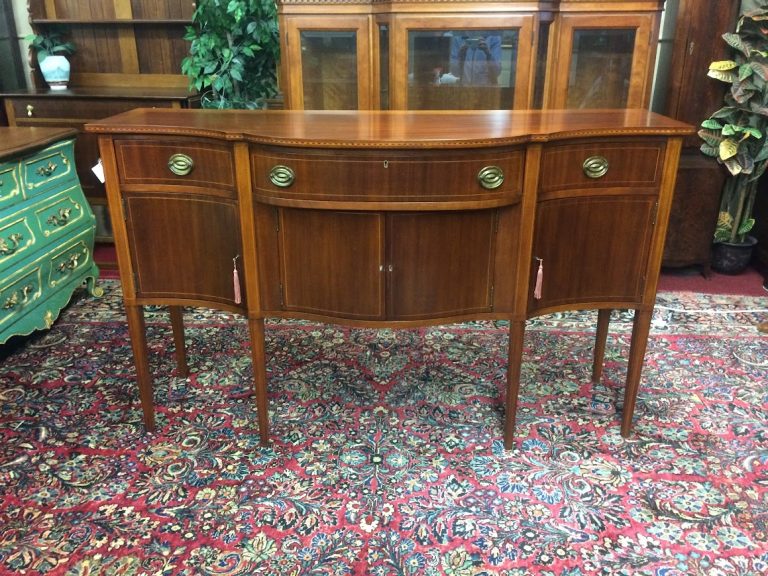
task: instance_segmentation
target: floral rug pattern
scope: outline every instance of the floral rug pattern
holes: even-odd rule
[[[147,314],[158,426],[154,434],[144,432],[118,281],[101,281],[107,294],[98,301],[81,294],[49,331],[11,342],[0,351],[0,574],[95,575],[160,575],[411,576],[752,575],[768,573],[768,339],[753,328],[763,318],[766,299],[679,293],[659,294],[631,438],[620,437],[619,425],[632,313],[618,311],[612,321],[603,380],[590,384],[594,312],[566,313],[531,319],[527,333],[515,449],[503,451],[501,394],[506,376],[507,325],[483,321],[409,330],[373,330],[295,321],[268,321],[266,333],[272,446],[260,447],[251,389],[251,368],[245,320],[228,314],[197,309],[185,313],[190,378],[176,378],[166,310],[154,307]]]

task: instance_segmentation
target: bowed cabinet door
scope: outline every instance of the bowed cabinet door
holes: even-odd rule
[[[543,267],[541,298],[535,298],[531,287],[529,299],[529,312],[540,313],[545,310],[585,307],[626,307],[642,301],[656,217],[665,150],[665,143],[657,139],[636,139],[632,141],[617,139],[611,140],[555,144],[545,147],[542,157],[540,188],[535,218],[532,279],[536,278],[538,263]]]

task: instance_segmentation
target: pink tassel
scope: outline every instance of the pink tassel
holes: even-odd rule
[[[542,295],[543,273],[543,259],[537,258],[539,263],[534,291],[534,299],[541,299]]]
[[[237,305],[241,303],[241,290],[239,276],[236,264],[237,257],[233,259],[233,274],[234,296],[234,301]]]

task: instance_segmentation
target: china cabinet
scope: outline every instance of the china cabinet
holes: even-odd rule
[[[617,1],[613,0],[593,1],[571,0],[490,2],[471,0],[439,2],[420,0],[403,1],[385,0],[278,0],[282,48],[281,76],[288,109],[448,109],[613,108],[648,106],[662,0]]]

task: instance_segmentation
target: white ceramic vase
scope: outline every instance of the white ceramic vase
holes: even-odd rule
[[[39,63],[39,67],[42,74],[49,86],[51,90],[63,90],[67,88],[68,83],[70,76],[70,64],[67,58],[61,55],[49,55]]]

